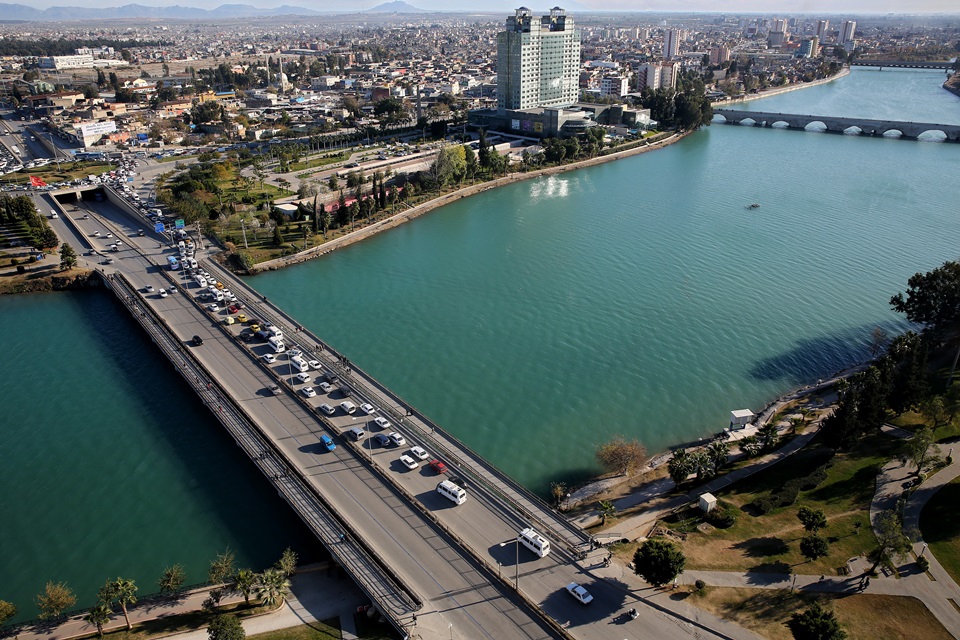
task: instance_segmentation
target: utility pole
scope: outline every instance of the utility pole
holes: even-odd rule
[[[244,243],[245,249],[249,249],[247,241],[247,239],[245,231],[245,219],[241,217],[240,221],[241,223],[242,232]]]

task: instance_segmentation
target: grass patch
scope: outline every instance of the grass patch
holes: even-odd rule
[[[342,640],[342,635],[337,617],[329,620],[311,623],[263,633],[247,637],[258,640]]]
[[[835,455],[830,462],[826,480],[812,490],[801,491],[794,505],[776,508],[762,516],[750,505],[756,500],[782,487],[787,480],[806,475],[825,462],[825,449],[817,447],[796,453],[787,463],[781,463],[736,484],[718,496],[739,510],[739,517],[732,527],[701,532],[695,527],[701,520],[695,508],[680,513],[667,525],[687,533],[684,549],[689,569],[698,569],[835,575],[850,557],[868,554],[876,543],[868,524],[869,507],[875,490],[875,480],[878,468],[892,456],[898,443],[877,435],[865,440],[853,451]],[[824,510],[829,525],[819,533],[831,543],[830,555],[810,563],[799,552],[799,542],[807,534],[795,515],[801,506]],[[859,521],[863,524],[858,530],[854,524]]]
[[[346,152],[324,155],[304,161],[300,161],[295,163],[290,163],[287,167],[287,172],[302,171],[320,167],[325,167],[345,160],[349,158],[352,153]]]
[[[686,601],[723,618],[730,620],[764,637],[774,640],[793,640],[793,635],[787,624],[792,613],[800,611],[816,601],[833,610],[849,637],[859,640],[887,640],[891,638],[910,638],[914,640],[946,640],[953,637],[918,599],[910,597],[867,594],[841,595],[802,593],[779,590],[709,587],[703,597],[690,597]]]
[[[21,170],[16,174],[12,174],[4,177],[3,182],[11,184],[28,184],[31,176],[36,176],[48,184],[85,178],[89,175],[99,175],[114,169],[116,165],[102,162],[87,162],[61,161],[59,170],[55,164]]]
[[[920,522],[920,530],[932,553],[944,568],[955,581],[960,580],[960,519],[956,518],[956,510],[955,506],[960,498],[960,478],[957,478],[939,490],[929,501],[921,513]]]
[[[248,606],[242,603],[222,605],[215,614],[204,611],[195,611],[153,619],[136,625],[129,632],[124,628],[115,631],[105,632],[104,637],[113,640],[146,640],[200,629],[208,625],[215,615],[225,613],[233,613],[241,619],[271,611],[276,608],[254,605]],[[92,633],[91,637],[96,637],[96,633]]]

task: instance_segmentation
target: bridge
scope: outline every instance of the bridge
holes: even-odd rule
[[[860,135],[894,137],[915,141],[922,134],[928,132],[943,132],[947,141],[960,142],[960,125],[879,120],[811,115],[790,114],[730,109],[714,109],[714,115],[723,117],[726,124],[751,124],[763,127],[768,127],[807,130],[810,125],[817,123],[832,133],[855,133]],[[895,136],[885,134],[900,134]]]
[[[917,61],[885,60],[855,59],[850,64],[854,66],[886,67],[897,68],[924,69],[949,69],[953,68],[953,64],[950,60],[942,61]]]
[[[50,208],[59,208],[60,218],[49,221],[61,239],[77,247],[86,266],[95,267],[106,285],[170,361],[173,368],[314,534],[319,542],[404,637],[430,639],[596,638],[603,640],[676,637],[678,627],[705,639],[726,637],[676,608],[669,608],[640,595],[639,584],[604,579],[592,572],[607,554],[588,535],[396,395],[278,307],[218,265],[209,250],[196,253],[204,267],[245,305],[244,313],[282,328],[288,348],[299,348],[313,363],[309,374],[332,385],[332,390],[308,398],[287,357],[268,364],[263,358],[268,345],[240,339],[250,331],[242,324],[226,325],[222,310],[209,310],[196,295],[200,290],[177,272],[162,267],[173,249],[162,236],[137,231],[150,226],[122,195],[106,187],[104,202],[96,201],[89,192],[71,189],[50,194]],[[415,443],[446,464],[450,472],[442,476],[425,464],[408,471],[397,458]],[[552,552],[542,559],[517,543],[517,532],[530,525],[552,542]],[[467,488],[468,501],[455,507],[434,489],[445,476]],[[319,410],[321,401],[335,407],[348,398],[357,405],[370,403],[374,410],[328,415]],[[596,600],[590,607],[579,606],[563,589],[570,581],[585,585]],[[401,448],[372,445],[373,435],[399,432],[408,442]],[[610,625],[610,617],[632,606],[641,610],[641,617],[629,625]],[[106,230],[124,241],[120,251],[100,254],[108,243],[93,236]],[[346,436],[353,426],[363,426],[371,436],[357,443]],[[165,298],[145,293],[145,286],[179,290]],[[319,442],[322,435],[331,435],[338,447],[330,452]],[[193,335],[203,337],[202,345],[191,345]],[[387,427],[376,425],[375,416],[389,421]]]

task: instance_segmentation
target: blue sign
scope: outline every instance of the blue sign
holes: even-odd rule
[[[156,233],[164,233],[165,231],[165,225],[162,223],[156,223],[154,229]]]
[[[175,226],[177,229],[181,229],[185,227],[183,219],[177,219],[175,222]]]

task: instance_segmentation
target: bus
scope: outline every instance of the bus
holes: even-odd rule
[[[180,263],[177,257],[173,256],[168,256],[167,260],[168,262],[168,269],[172,271],[180,269]]]

